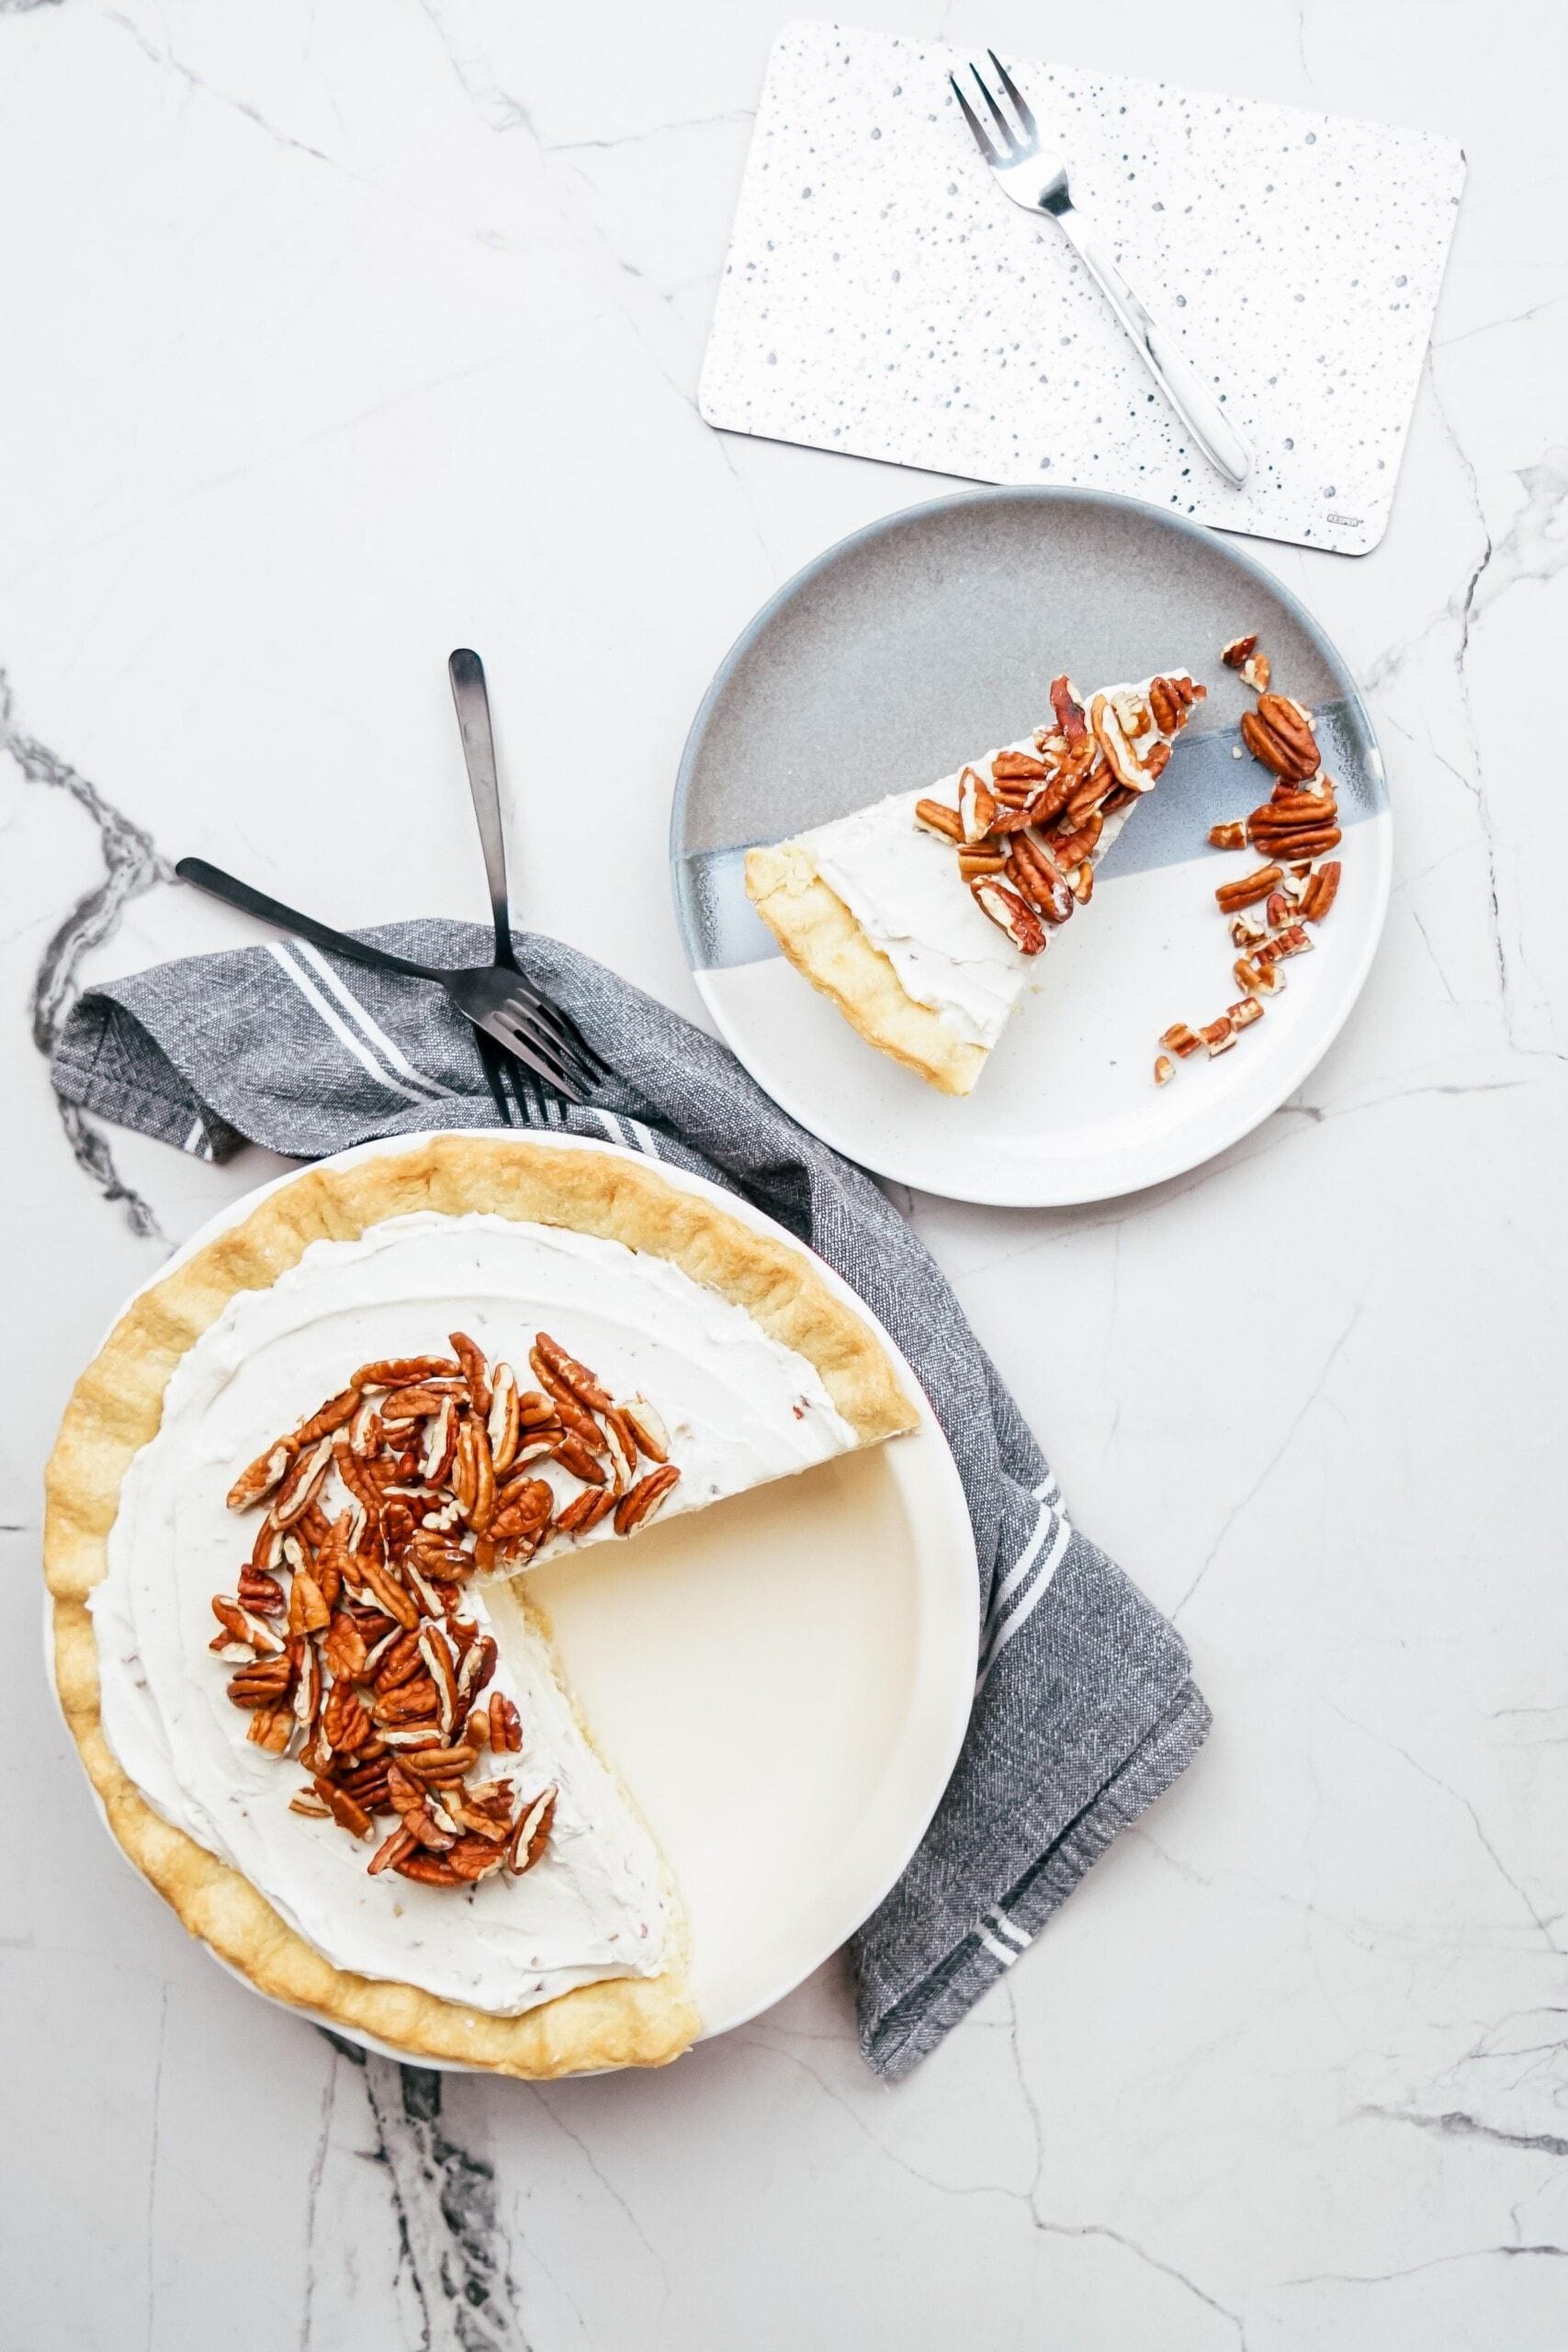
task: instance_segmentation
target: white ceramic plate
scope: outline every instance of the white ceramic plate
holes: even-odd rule
[[[676,794],[671,846],[678,907],[693,972],[719,1028],[754,1077],[786,1111],[840,1151],[886,1176],[951,1197],[1016,1205],[1057,1205],[1122,1194],[1190,1170],[1248,1132],[1301,1085],[1343,1024],[1365,980],[1385,911],[1392,869],[1392,822],[1379,749],[1344,662],[1298,602],[1252,558],[1179,516],[1102,492],[1003,490],[950,497],[869,526],[809,565],[761,612],[726,658],[693,725]],[[1057,936],[971,1097],[952,1100],[873,1050],[785,961],[744,898],[743,851],[945,774],[985,748],[1025,735],[1048,716],[1048,680],[1064,668],[1085,688],[1180,664],[1210,686],[1156,792],[1138,809],[1100,870],[1093,905]],[[1236,1000],[1233,948],[1212,893],[1260,861],[1210,850],[1207,828],[1266,799],[1273,778],[1237,749],[1236,722],[1254,696],[1217,659],[1222,643],[1258,630],[1280,688],[1312,707],[1340,798],[1343,885],[1314,953],[1285,966],[1285,989],[1231,1052],[1181,1066],[1174,1084],[1156,1090],[1150,1075],[1160,1033],[1175,1021],[1210,1022]]]
[[[898,1878],[946,1787],[968,1719],[977,1644],[977,1581],[972,1535],[956,1469],[929,1402],[892,1341],[857,1296],[818,1260],[818,1270],[874,1328],[900,1367],[921,1418],[911,1434],[571,1560],[545,1566],[530,1580],[550,1614],[568,1678],[604,1749],[623,1774],[674,1871],[691,1923],[694,1989],[708,2039],[782,1999],[844,1941]],[[717,1187],[666,1166],[660,1172],[786,1242],[783,1228]],[[184,1259],[294,1176],[232,1203],[177,1253]],[[400,1137],[335,1156],[328,1167],[412,1146]],[[573,1148],[634,1159],[620,1147],[572,1139]],[[511,1136],[520,1151],[560,1137]]]

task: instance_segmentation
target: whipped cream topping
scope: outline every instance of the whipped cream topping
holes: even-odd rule
[[[871,943],[888,959],[907,996],[936,1012],[966,1042],[992,1048],[1019,998],[1036,976],[1011,939],[982,911],[958,874],[953,844],[920,825],[914,813],[918,801],[928,797],[956,808],[960,769],[928,786],[895,795],[800,835],[799,841],[822,881],[844,902]],[[1136,806],[1136,802],[1109,814],[1093,854],[1098,864]],[[1033,734],[966,763],[988,780],[998,750],[1035,752]],[[1145,697],[1151,680],[1103,689],[1109,698]],[[1156,742],[1173,740],[1152,729],[1137,740],[1140,757],[1145,757]]]
[[[224,1503],[232,1476],[363,1362],[384,1354],[444,1351],[452,1328],[468,1329],[488,1355],[522,1363],[540,1326],[552,1330],[618,1395],[647,1394],[663,1416],[682,1473],[666,1516],[823,1461],[856,1442],[807,1361],[769,1338],[746,1312],[668,1263],[592,1236],[495,1217],[423,1215],[385,1221],[354,1242],[317,1242],[268,1289],[239,1294],[174,1371],[158,1434],[131,1462],[108,1543],[108,1574],[93,1594],[106,1735],[122,1767],[158,1813],[243,1872],[291,1926],[334,1964],[370,1977],[403,1981],[495,2014],[516,2014],[585,1982],[657,1973],[669,1960],[672,1917],[656,1847],[579,1728],[544,1641],[504,1581],[464,1593],[464,1612],[493,1630],[502,1654],[493,1686],[515,1701],[525,1727],[522,1753],[493,1759],[524,1796],[559,1787],[551,1838],[533,1870],[455,1891],[365,1871],[371,1847],[288,1809],[303,1775],[246,1741],[248,1716],[227,1700],[225,1672],[211,1654],[213,1593],[232,1591],[253,1530]]]

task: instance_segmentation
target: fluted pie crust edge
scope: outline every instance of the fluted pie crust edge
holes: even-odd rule
[[[796,842],[750,849],[745,861],[745,883],[749,897],[794,967],[831,1001],[865,1042],[908,1067],[947,1094],[970,1093],[987,1062],[987,1047],[965,1039],[936,1012],[908,995],[890,961],[874,945],[846,904],[820,876],[808,854]]]
[[[107,1541],[130,1460],[158,1431],[166,1385],[180,1360],[238,1292],[267,1287],[319,1239],[354,1240],[377,1223],[405,1215],[486,1213],[583,1231],[667,1260],[746,1309],[770,1336],[807,1357],[863,1444],[913,1428],[916,1419],[886,1351],[865,1320],[832,1291],[800,1250],[753,1227],[643,1164],[565,1144],[446,1134],[349,1164],[311,1169],[280,1188],[132,1302],[74,1387],[48,1468],[43,1555],[53,1610],[54,1673],[66,1720],[118,1842],[195,1936],[265,1993],[408,2052],[533,2078],[669,2062],[690,2045],[701,2025],[682,1960],[653,1980],[609,1980],[576,1988],[517,2018],[501,2018],[400,1984],[340,1971],[284,1923],[249,1880],[154,1813],[118,1764],[101,1727],[96,1641],[86,1599],[107,1571]]]

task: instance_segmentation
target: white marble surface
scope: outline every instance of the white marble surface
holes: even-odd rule
[[[773,13],[757,2],[540,12],[454,0],[276,0],[270,7],[0,6],[0,187],[7,362],[0,376],[0,653],[12,695],[0,771],[9,1148],[4,1611],[16,1672],[5,1772],[3,2334],[16,2345],[492,2347],[1096,2346],[1096,2352],[1555,2348],[1568,2327],[1563,1494],[1564,794],[1548,749],[1568,594],[1562,17],[1536,0],[1472,5],[1115,0],[1051,37],[1073,59],[1431,126],[1464,141],[1472,174],[1392,530],[1364,562],[1280,550],[1276,568],[1319,612],[1370,688],[1399,809],[1398,873],[1387,937],[1360,1012],[1298,1102],[1202,1174],[1136,1201],[1053,1216],[911,1205],[1043,1434],[1080,1517],[1179,1618],[1217,1722],[1185,1783],[1111,1853],[986,2007],[897,2091],[863,2072],[837,1973],[667,2075],[533,2090],[363,2063],[223,1978],[108,1849],[37,1668],[38,1472],[70,1380],[119,1296],[220,1202],[267,1172],[255,1155],[221,1172],[130,1138],[62,1134],[34,1045],[80,978],[240,935],[217,909],[164,887],[164,857],[202,848],[360,920],[478,903],[441,659],[455,641],[483,648],[499,705],[530,912],[693,1012],[663,875],[668,789],[691,708],[733,631],[794,566],[857,522],[930,492],[930,478],[710,434],[693,406],[701,347]],[[1028,49],[1036,10],[860,0],[859,15],[913,32]],[[589,857],[588,771],[613,839]],[[1039,1340],[1070,1321],[1084,1339],[1067,1361]]]

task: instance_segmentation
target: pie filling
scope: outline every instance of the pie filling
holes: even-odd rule
[[[886,958],[907,997],[932,1011],[968,1045],[993,1047],[1049,938],[1092,894],[1093,872],[1143,794],[1154,787],[1168,761],[1171,744],[1204,690],[1180,671],[1109,687],[1081,702],[1065,675],[1052,684],[1053,720],[1028,738],[988,753],[921,792],[899,793],[797,837],[818,876],[842,901],[869,942]]]
[[[285,1920],[335,1965],[508,2016],[606,1976],[657,1975],[673,1958],[675,1910],[656,1846],[579,1724],[539,1623],[509,1579],[529,1563],[801,1469],[856,1444],[811,1364],[677,1267],[596,1237],[489,1216],[388,1219],[354,1242],[318,1241],[269,1288],[239,1293],[174,1371],[158,1434],[131,1462],[108,1544],[108,1575],[93,1593],[107,1738],[154,1810],[247,1876]]]

